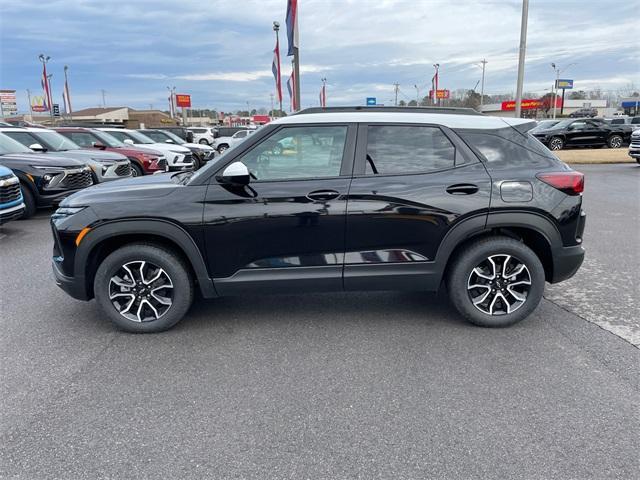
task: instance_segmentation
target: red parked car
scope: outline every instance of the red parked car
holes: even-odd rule
[[[141,176],[167,170],[167,163],[163,153],[147,147],[133,146],[124,143],[105,132],[96,129],[80,127],[62,127],[53,129],[74,142],[83,148],[88,149],[92,149],[96,148],[119,153],[128,157],[131,163],[133,176]]]

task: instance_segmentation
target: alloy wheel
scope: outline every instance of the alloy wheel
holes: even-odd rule
[[[507,254],[494,254],[485,259],[472,270],[468,278],[467,288],[469,297],[476,308],[487,315],[503,315],[512,313],[519,309],[525,303],[531,287],[531,276],[529,270],[525,264],[514,256]]]
[[[563,143],[563,142],[561,139],[557,138],[553,138],[550,142],[550,150],[554,150],[554,151],[562,149]]]
[[[612,137],[609,143],[609,144],[611,148],[620,148],[622,145],[622,140],[619,136],[615,136],[613,137]]]
[[[172,280],[165,270],[148,261],[139,260],[129,262],[121,266],[111,278],[109,282],[109,298],[112,304],[121,315],[130,321],[139,322],[145,322],[157,320],[163,316],[171,308],[174,293]]]

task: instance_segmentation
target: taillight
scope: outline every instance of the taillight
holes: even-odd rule
[[[584,176],[582,173],[575,171],[567,171],[565,172],[554,172],[542,173],[535,175],[538,179],[569,195],[578,195],[584,191]]]

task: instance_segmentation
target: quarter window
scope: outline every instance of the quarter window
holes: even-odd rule
[[[367,136],[366,174],[398,174],[417,173],[452,168],[455,164],[455,147],[438,127],[407,126],[368,126]]]
[[[308,127],[288,127],[281,129],[253,148],[239,159],[246,165],[257,180],[283,180],[303,178],[311,178],[334,177],[339,176],[345,147],[347,131],[347,126],[310,126]]]

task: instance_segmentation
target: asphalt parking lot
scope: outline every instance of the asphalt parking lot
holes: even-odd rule
[[[587,174],[585,207],[589,213],[585,245],[589,253],[583,269],[570,282],[549,287],[540,308],[529,319],[511,328],[496,330],[477,328],[460,321],[444,297],[415,293],[330,294],[219,299],[194,306],[188,318],[168,333],[153,335],[131,335],[115,331],[98,313],[95,303],[76,302],[55,286],[50,271],[51,240],[46,211],[29,221],[9,223],[0,233],[1,439],[0,477],[15,478],[462,478],[638,478],[640,329],[638,304],[640,224],[638,216],[640,167],[630,164],[574,166]]]

